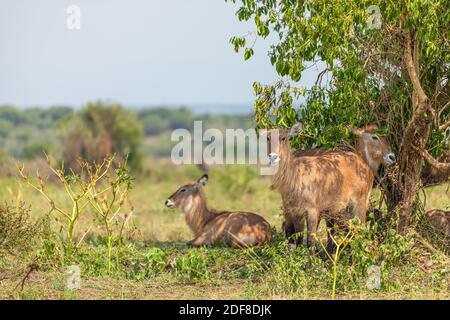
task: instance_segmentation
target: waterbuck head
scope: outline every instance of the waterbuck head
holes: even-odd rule
[[[301,130],[303,126],[303,122],[298,122],[289,129],[284,129],[262,130],[260,132],[261,136],[265,137],[267,141],[267,150],[268,152],[270,165],[275,165],[279,163],[282,159],[284,160],[290,157],[291,149],[289,140],[297,135]]]
[[[388,166],[393,164],[397,161],[394,153],[393,153],[389,144],[386,137],[380,136],[375,133],[379,126],[373,125],[369,125],[358,129],[347,127],[351,133],[357,136],[356,149],[357,153],[361,156],[375,173],[377,172],[381,164]]]
[[[208,180],[208,175],[205,174],[197,180],[189,184],[182,186],[165,201],[165,206],[172,209],[176,208],[184,210],[185,212],[189,212],[195,202],[199,200],[198,198],[200,194],[200,188],[206,184]]]

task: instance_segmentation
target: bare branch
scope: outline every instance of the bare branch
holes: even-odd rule
[[[430,165],[439,171],[442,172],[446,174],[450,173],[450,162],[440,162],[431,156],[427,150],[421,149],[413,145],[413,149],[417,151]]]
[[[439,125],[438,130],[438,131],[442,132],[445,131],[449,126],[450,128],[450,120],[447,121],[447,122],[441,125]]]
[[[315,85],[317,85],[321,86],[323,76],[327,73],[326,72],[332,71],[331,70],[331,69],[327,67],[328,68],[326,68],[319,73],[316,80]]]

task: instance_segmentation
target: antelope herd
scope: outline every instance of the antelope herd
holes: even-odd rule
[[[328,228],[333,231],[335,225],[345,228],[346,221],[355,217],[365,224],[370,194],[379,168],[382,164],[389,166],[397,161],[386,139],[375,134],[377,127],[373,125],[358,129],[348,128],[357,137],[355,152],[323,149],[292,150],[289,140],[297,135],[302,130],[302,123],[297,123],[291,129],[273,130],[260,130],[259,134],[266,138],[269,156],[270,165],[278,168],[272,178],[272,185],[281,195],[285,221],[283,225],[285,235],[292,244],[295,233],[296,244],[300,245],[303,241],[304,228],[306,223],[306,246],[312,248],[320,219],[324,219]],[[188,242],[188,246],[214,245],[220,243],[233,247],[244,247],[267,244],[271,238],[270,224],[262,217],[254,213],[244,212],[216,212],[209,209],[202,189],[209,177],[205,175],[192,183],[181,187],[165,201],[165,205],[170,208],[177,208],[184,211],[186,221],[196,238]],[[334,249],[333,243],[328,236],[327,251],[331,253]]]

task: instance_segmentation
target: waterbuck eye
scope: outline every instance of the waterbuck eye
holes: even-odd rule
[[[282,137],[281,140],[281,141],[285,141],[286,139],[286,137]]]
[[[373,135],[372,138],[374,140],[379,141],[380,140],[378,136],[377,135]]]
[[[186,189],[185,188],[181,189],[180,192],[183,192],[181,193],[186,192]]]

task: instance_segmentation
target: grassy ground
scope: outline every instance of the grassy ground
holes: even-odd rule
[[[181,185],[199,177],[202,173],[194,166],[175,167],[167,162],[147,160],[148,172],[137,179],[130,195],[135,211],[128,235],[130,239],[122,246],[113,249],[113,270],[108,276],[105,272],[105,248],[102,242],[102,234],[92,212],[82,216],[74,232],[78,241],[87,230],[86,237],[71,261],[60,261],[56,250],[51,245],[56,245],[57,239],[38,252],[40,269],[31,273],[21,290],[20,283],[27,270],[26,264],[18,276],[0,280],[0,298],[5,299],[234,299],[254,298],[297,299],[317,299],[330,298],[333,263],[314,257],[311,268],[305,268],[308,256],[303,247],[290,253],[280,235],[271,247],[253,250],[234,250],[225,248],[203,249],[199,250],[186,248],[185,243],[193,237],[185,223],[182,211],[165,209],[164,200]],[[413,238],[404,239],[393,234],[384,245],[378,245],[369,237],[356,239],[345,252],[338,264],[337,299],[371,299],[375,298],[404,299],[420,298],[429,299],[449,299],[449,269],[448,258],[439,253],[429,251]],[[216,209],[252,211],[263,215],[279,233],[282,220],[279,195],[270,188],[270,180],[259,175],[256,167],[249,166],[226,166],[212,170],[208,184],[205,189],[210,206]],[[49,206],[40,195],[15,178],[4,178],[0,181],[4,191],[0,195],[0,202],[24,201],[31,206],[32,218],[37,219],[48,214]],[[426,208],[444,208],[450,205],[449,194],[446,185],[426,190]],[[70,291],[66,289],[64,266],[76,264],[81,266],[82,285],[80,290]],[[382,270],[382,288],[377,291],[366,290],[367,266],[374,263],[380,265]],[[70,206],[60,186],[52,184],[47,187],[61,206]],[[52,230],[59,230],[62,226],[52,218]]]
[[[59,273],[35,273],[30,278],[29,283],[23,291],[15,290],[12,294],[3,289],[0,293],[0,299],[48,299],[69,300],[76,299],[99,300],[128,300],[157,300],[188,299],[211,300],[220,299],[224,300],[231,299],[235,300],[246,299],[306,299],[310,300],[331,299],[329,294],[310,293],[287,295],[268,294],[256,296],[250,292],[246,291],[247,282],[243,280],[228,281],[217,284],[182,283],[175,281],[170,277],[161,277],[157,279],[138,281],[123,279],[114,279],[107,277],[93,277],[83,278],[81,289],[72,291],[66,290],[64,277]],[[340,293],[335,297],[342,300],[355,299],[388,299],[392,300],[409,299],[435,299],[446,300],[450,298],[448,293],[443,290],[439,292],[428,291],[404,292],[406,291],[376,292],[363,291],[359,292]]]

